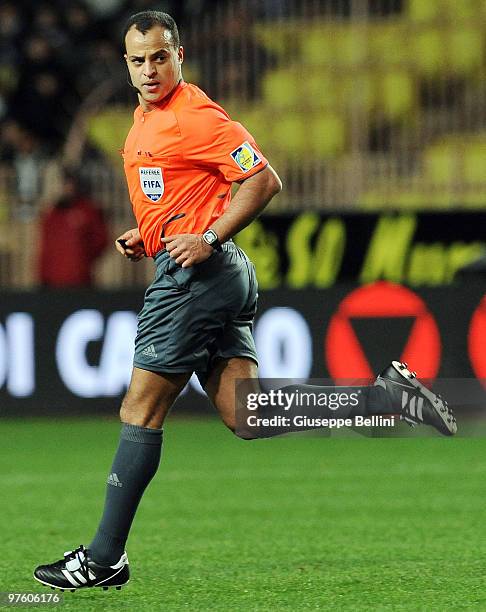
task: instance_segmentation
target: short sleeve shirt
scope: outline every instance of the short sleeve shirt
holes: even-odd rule
[[[231,198],[231,183],[243,180],[262,170],[268,164],[253,138],[241,124],[231,120],[227,113],[197,87],[182,81],[173,92],[171,96],[150,112],[144,113],[139,105],[134,114],[134,124],[127,137],[123,151],[124,165],[132,205],[147,255],[152,256],[164,248],[161,237],[182,233],[202,233],[227,209]]]

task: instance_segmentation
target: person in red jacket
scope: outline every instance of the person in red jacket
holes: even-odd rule
[[[62,195],[55,204],[46,210],[40,220],[39,282],[43,287],[92,287],[94,265],[108,244],[108,231],[101,211],[95,202],[83,191],[79,180],[73,172],[64,170]]]

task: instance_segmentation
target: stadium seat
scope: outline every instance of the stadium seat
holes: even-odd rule
[[[466,183],[470,183],[478,186],[484,183],[486,172],[486,135],[478,136],[468,141],[464,148],[463,159],[463,165],[464,179]]]
[[[401,119],[409,114],[415,107],[417,97],[415,83],[411,75],[406,70],[396,70],[391,72],[385,73],[381,79],[380,85],[381,93],[381,100],[384,114],[388,119],[393,120]]]
[[[301,88],[299,84],[298,74],[290,69],[280,69],[266,74],[263,79],[262,88],[265,103],[274,110],[288,110],[296,108],[299,104],[302,94]]]
[[[350,108],[358,108],[370,112],[376,101],[376,76],[370,71],[360,71],[354,72],[342,71],[320,67],[307,74],[301,74],[299,81],[295,81],[295,86],[305,95],[301,96],[299,107],[308,110],[319,110],[327,112],[331,111],[336,113],[343,112]]]
[[[486,189],[482,185],[478,188],[465,188],[463,192],[461,192],[460,199],[460,203],[464,208],[486,210]]]
[[[372,212],[385,209],[390,207],[391,202],[390,202],[388,186],[383,186],[375,185],[374,187],[360,194],[358,198],[358,204],[361,209]]]
[[[311,71],[307,74],[302,75],[300,88],[305,92],[305,98],[300,101],[303,107],[312,110],[322,110],[327,111],[340,109],[342,103],[341,96],[338,90],[337,83],[339,76],[335,71],[324,69],[323,67]],[[297,82],[294,86],[298,87]]]
[[[88,137],[92,143],[99,147],[104,153],[116,163],[120,164],[120,158],[119,149],[123,144],[133,122],[133,109],[115,106],[105,108],[103,111],[90,118],[88,124]]]
[[[452,23],[463,20],[476,20],[480,11],[477,0],[443,0],[445,12]]]
[[[328,26],[313,27],[308,29],[302,39],[302,63],[314,66],[333,66],[342,69],[353,69],[363,65],[368,57],[368,32],[366,26],[345,25],[329,22]]]
[[[423,156],[424,177],[433,187],[442,187],[450,185],[457,181],[461,173],[462,159],[461,148],[456,140],[444,140],[434,144],[426,149]]]
[[[352,109],[355,111],[362,111],[368,113],[373,109],[377,102],[379,95],[377,80],[373,72],[363,70],[353,73],[348,73],[342,74],[335,85],[339,92],[340,98],[340,107],[344,109]]]
[[[400,210],[419,210],[439,208],[447,208],[447,203],[439,202],[434,198],[434,191],[429,192],[423,187],[407,188],[400,188],[392,191],[393,194],[392,199],[394,207]]]
[[[448,64],[453,71],[459,73],[469,73],[477,70],[483,64],[484,50],[484,37],[482,32],[476,25],[455,27],[447,35]]]
[[[234,110],[231,104],[223,101],[222,105],[234,120],[238,121],[248,129],[264,152],[270,154],[270,150],[273,145],[273,139],[272,132],[274,124],[273,118],[268,108],[260,103],[253,106],[243,106],[240,104],[234,104]]]
[[[465,207],[474,208],[486,209],[486,187],[484,182],[486,166],[486,133],[475,135],[466,139],[463,145],[462,152],[462,180],[460,201]]]
[[[422,185],[415,187],[402,187],[403,180],[396,185],[391,180],[389,185],[381,189],[374,188],[363,193],[359,198],[359,203],[361,208],[368,211],[375,211],[387,209],[394,210],[443,210],[451,208],[458,203],[454,194],[449,189],[437,189],[422,182]]]
[[[274,119],[274,124],[273,135],[276,148],[286,152],[288,158],[295,160],[299,158],[304,159],[306,155],[309,158],[310,152],[308,140],[309,126],[304,113],[294,113],[293,115],[285,114]]]
[[[443,73],[447,65],[446,58],[446,38],[445,34],[442,30],[435,28],[429,28],[418,31],[412,38],[411,43],[413,46],[413,61],[418,71],[422,74],[428,76],[435,76]]]
[[[266,23],[262,22],[256,24],[253,29],[256,42],[260,43],[266,50],[279,57],[283,57],[288,55],[289,49],[292,49],[292,53],[300,54],[300,45],[303,29],[301,21],[298,20],[294,21],[290,19],[283,22]]]
[[[337,27],[333,27],[333,35],[336,44],[335,48],[336,52],[335,64],[344,69],[354,69],[362,67],[368,59],[369,47],[369,34],[367,26],[363,25],[345,25]]]
[[[331,66],[335,64],[337,55],[336,40],[336,35],[334,27],[319,27],[315,26],[307,29],[306,33],[302,40],[301,55],[301,60],[305,66]]]
[[[341,116],[334,114],[321,114],[313,117],[309,122],[306,133],[308,141],[309,148],[313,155],[321,159],[335,157],[344,151],[346,142],[346,129],[344,120]]]
[[[373,65],[379,67],[402,66],[411,59],[411,50],[409,42],[409,28],[404,20],[388,20],[383,22],[378,22],[370,26],[369,39],[369,58]]]
[[[310,157],[330,164],[347,151],[347,125],[351,117],[362,117],[363,123],[372,125],[383,121],[392,126],[414,126],[420,117],[419,88],[421,80],[447,83],[449,78],[465,87],[477,87],[485,66],[486,44],[479,13],[486,19],[486,0],[405,0],[403,14],[365,22],[325,19],[311,23],[297,20],[257,26],[259,41],[286,60],[283,66],[265,75],[263,83],[263,100],[259,108],[247,109],[241,119],[257,137],[258,142],[292,165]],[[471,186],[483,184],[486,164],[486,137],[472,138],[464,134],[447,135],[446,122],[437,141],[417,153],[422,168],[413,176],[393,176],[363,193],[358,202],[365,208],[448,208],[462,203],[467,206],[486,206],[486,194]],[[299,69],[286,61],[289,48],[299,64]]]
[[[413,22],[419,22],[421,23],[433,21],[441,16],[443,8],[443,0],[407,0],[406,16]]]

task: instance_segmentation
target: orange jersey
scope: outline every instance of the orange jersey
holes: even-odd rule
[[[197,87],[182,81],[168,98],[150,112],[144,113],[139,105],[134,113],[134,124],[127,137],[123,151],[124,165],[132,205],[147,255],[152,256],[164,248],[161,237],[182,233],[203,233],[227,209],[231,198],[231,183],[245,179],[264,168],[268,163],[259,150],[254,140],[241,124],[231,120],[226,112]]]

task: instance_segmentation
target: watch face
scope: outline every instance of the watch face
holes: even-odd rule
[[[218,240],[218,238],[216,234],[213,230],[207,230],[203,235],[204,238],[207,243],[211,245],[212,244]]]

